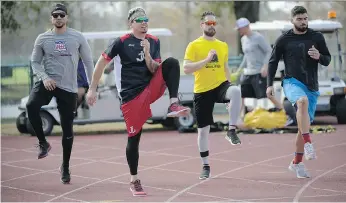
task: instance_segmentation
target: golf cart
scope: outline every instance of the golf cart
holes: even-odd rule
[[[320,96],[318,99],[316,112],[316,116],[321,115],[327,115],[336,116],[337,120],[339,124],[346,124],[346,97],[345,99],[346,87],[345,82],[341,77],[346,74],[345,70],[343,68],[342,59],[341,44],[340,46],[338,31],[342,28],[342,24],[335,20],[313,20],[309,22],[309,28],[319,31],[324,35],[327,45],[332,56],[332,60],[329,66],[325,67],[319,64],[319,73],[318,71]],[[268,36],[273,33],[266,33],[269,31],[276,31],[276,39],[279,34],[292,28],[293,24],[288,21],[274,21],[270,22],[260,22],[252,23],[250,26],[252,30],[261,32],[270,38],[275,36]],[[283,103],[287,114],[296,124],[295,113],[295,109],[287,99],[285,96],[283,91],[278,91],[281,92],[280,99]],[[278,70],[276,74],[277,78],[282,78],[284,69],[284,64],[282,59],[279,63]],[[276,88],[281,87],[280,81],[276,81]],[[335,14],[328,16],[331,18],[336,15]],[[266,31],[265,34],[261,31]]]
[[[124,119],[120,109],[120,104],[118,92],[114,79],[115,78],[113,73],[109,74],[104,74],[98,87],[98,100],[94,106],[88,106],[85,101],[77,110],[77,115],[74,120],[74,125],[81,125],[98,123],[119,122],[123,122]],[[163,96],[151,105],[152,113],[152,118],[146,122],[152,124],[161,124],[165,127],[173,129],[187,128],[193,126],[195,123],[195,119],[192,110],[189,116],[176,118],[167,118],[167,112],[169,104],[169,96],[167,90]],[[60,125],[60,119],[55,98],[53,98],[49,104],[42,107],[40,112],[44,133],[46,136],[50,135],[53,129],[54,125]],[[104,49],[111,39],[128,33],[129,31],[125,30],[123,31],[101,32],[91,32],[83,33],[89,42],[92,50],[98,45],[100,49]],[[193,87],[194,81],[193,76],[185,75],[180,77],[180,85],[179,92],[181,95],[181,101],[183,105],[193,108]],[[21,112],[17,119],[17,128],[19,132],[34,135],[31,125],[27,118],[26,108],[26,104],[28,100],[28,96],[21,99],[21,102],[18,108]],[[164,37],[172,36],[172,33],[169,29],[161,28],[159,29],[149,29],[148,33],[159,37],[163,44],[168,40],[165,41]],[[97,40],[105,41],[105,46],[100,47],[99,43],[93,43]],[[114,62],[115,67],[118,63]],[[168,54],[162,53],[163,56]],[[98,52],[97,56],[102,52]],[[113,59],[118,61],[118,58]]]

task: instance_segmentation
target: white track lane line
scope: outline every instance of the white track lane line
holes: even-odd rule
[[[303,185],[301,189],[297,192],[293,200],[293,202],[298,202],[299,199],[304,191],[313,183],[320,178],[328,174],[329,173],[334,171],[345,166],[346,166],[346,162],[345,164],[343,164],[339,166],[329,170],[317,176]]]
[[[124,173],[116,176],[104,179],[84,186],[73,190],[62,194],[61,195],[51,199],[46,202],[50,202],[67,195],[85,188],[88,187],[104,182],[109,180],[127,175],[129,175],[128,173]],[[188,160],[199,159],[199,157],[195,157],[193,158],[188,158],[177,161],[170,162],[163,164],[150,167],[140,170],[138,171],[144,171],[172,164],[177,163],[183,162]],[[247,148],[242,148],[230,150],[225,151],[217,153],[214,153],[214,155],[226,153],[233,152],[231,151],[247,150],[262,147],[269,146],[267,145],[258,145],[260,146],[255,146]]]
[[[171,202],[182,194],[191,189],[197,186],[207,182],[214,178],[236,171],[241,170],[245,168],[250,167],[263,163],[270,161],[288,157],[293,155],[292,154],[292,153],[289,154],[272,158],[261,161],[246,165],[246,166],[239,167],[235,169],[230,170],[213,176],[213,178],[198,182],[185,188],[174,195],[165,202]],[[330,145],[320,148],[316,151],[320,151],[321,149],[325,149],[333,147],[345,145],[346,143],[339,143],[341,144]]]

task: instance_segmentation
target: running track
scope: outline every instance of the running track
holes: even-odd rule
[[[56,136],[48,137],[53,147],[49,156],[41,160],[37,160],[36,143],[36,138],[27,136],[1,136],[1,163],[1,202],[97,202],[104,201],[131,202],[139,201],[152,202],[181,202],[232,201],[293,202],[303,201],[316,202],[346,202],[346,125],[338,125],[336,132],[328,134],[315,134],[312,138],[315,143],[318,159],[314,161],[304,161],[312,175],[311,179],[298,179],[287,168],[293,156],[295,134],[277,134],[241,135],[242,146],[233,146],[224,139],[224,133],[213,133],[210,137],[210,159],[212,174],[212,179],[201,181],[198,178],[201,167],[196,141],[197,137],[195,133],[181,134],[174,132],[145,132],[142,137],[141,144],[139,175],[148,194],[148,197],[131,197],[129,189],[129,178],[125,155],[126,135],[122,134],[110,135],[76,136],[71,161],[72,180],[70,185],[64,185],[60,183],[58,169],[62,156],[60,137]]]

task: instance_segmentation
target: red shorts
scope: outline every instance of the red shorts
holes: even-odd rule
[[[127,129],[128,135],[130,137],[136,135],[141,129],[144,124],[152,115],[151,108],[150,110],[150,105],[160,98],[164,93],[166,89],[166,84],[163,78],[162,69],[162,65],[160,65],[150,82],[148,86],[136,97],[130,101],[121,105],[121,109],[123,114]]]

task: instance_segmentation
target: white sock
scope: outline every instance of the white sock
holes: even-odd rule
[[[209,165],[208,156],[206,157],[201,157],[203,165]]]
[[[178,98],[171,98],[170,101],[171,104],[177,102],[178,102]]]
[[[138,179],[137,176],[138,175],[131,175],[131,180],[129,181],[133,182]]]

